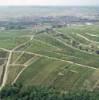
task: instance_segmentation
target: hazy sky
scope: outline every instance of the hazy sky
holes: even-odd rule
[[[0,5],[99,5],[99,0],[0,0]]]

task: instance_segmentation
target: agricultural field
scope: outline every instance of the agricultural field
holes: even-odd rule
[[[6,30],[0,31],[0,88],[1,90],[4,86],[16,83],[21,83],[25,86],[50,86],[62,91],[67,90],[72,90],[87,89],[92,91],[93,90],[99,88],[99,34],[98,25],[79,25],[71,26],[73,25],[69,26],[65,26],[58,28],[50,28],[48,31],[45,27],[42,32],[41,29],[36,30],[34,29],[11,30]]]

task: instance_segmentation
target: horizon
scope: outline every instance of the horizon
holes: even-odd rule
[[[97,0],[82,0],[84,1],[78,0],[53,0],[55,1],[51,0],[35,0],[37,1],[33,0],[23,0],[25,1],[21,0],[2,0],[4,1],[0,1],[0,6],[99,6],[99,1]]]
[[[0,7],[99,7],[99,5],[0,5]]]

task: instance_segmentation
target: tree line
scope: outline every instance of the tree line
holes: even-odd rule
[[[82,90],[76,91],[64,92],[60,92],[58,91],[54,88],[50,87],[34,86],[29,86],[25,87],[20,84],[16,84],[9,86],[5,86],[0,92],[0,100],[99,100],[99,92],[98,90],[94,91],[90,92],[92,91]]]

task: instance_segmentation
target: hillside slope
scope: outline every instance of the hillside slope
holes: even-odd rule
[[[53,28],[48,30],[46,29],[42,32],[36,32],[33,30],[15,30],[7,32],[6,31],[1,31],[0,34],[0,63],[1,61],[0,65],[0,81],[1,89],[6,85],[17,83],[22,83],[24,86],[33,85],[49,86],[57,88],[59,90],[71,90],[82,89],[84,88],[89,90],[93,90],[97,88],[99,88],[99,34],[98,25],[92,25],[90,26],[73,26],[57,28]]]

